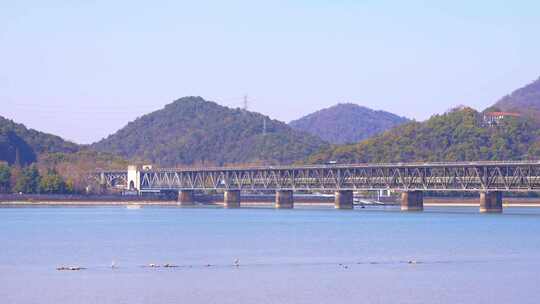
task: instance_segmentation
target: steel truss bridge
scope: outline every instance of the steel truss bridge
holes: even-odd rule
[[[379,190],[388,189],[402,191],[540,191],[540,161],[496,162],[456,162],[432,163],[352,164],[293,166],[224,167],[159,169],[141,170],[132,168],[125,171],[100,171],[93,174],[103,185],[130,188],[143,191],[190,190],[252,190],[256,191],[269,190],[331,191],[346,190]]]

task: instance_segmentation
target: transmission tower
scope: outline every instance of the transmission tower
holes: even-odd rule
[[[248,110],[248,105],[249,101],[248,99],[248,95],[244,95],[243,104],[243,110],[246,111]]]

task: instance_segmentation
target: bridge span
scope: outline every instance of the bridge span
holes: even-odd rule
[[[100,171],[94,174],[103,186],[120,186],[141,192],[178,191],[178,200],[183,205],[192,204],[194,200],[193,194],[195,190],[216,190],[224,192],[224,206],[229,207],[240,207],[241,191],[276,191],[276,208],[292,208],[294,204],[293,191],[310,191],[335,192],[335,208],[353,209],[353,191],[376,190],[392,190],[401,192],[401,210],[414,211],[423,210],[423,192],[428,191],[469,191],[480,192],[480,212],[502,212],[502,192],[523,192],[540,191],[540,161],[499,161],[489,162],[481,161],[474,162],[358,164],[279,166],[225,167],[142,169],[130,165],[126,171]]]

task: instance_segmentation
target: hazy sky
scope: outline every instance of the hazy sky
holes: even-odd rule
[[[244,93],[250,96],[250,109],[287,122],[303,115],[339,102],[352,102],[422,120],[462,103],[482,109],[507,93],[540,77],[540,1],[407,1],[318,0],[290,1],[147,1],[81,0],[49,1],[0,0],[0,114],[33,128],[57,134],[80,143],[88,143],[106,136],[142,114],[155,110],[181,96],[196,95],[233,107],[241,106]]]

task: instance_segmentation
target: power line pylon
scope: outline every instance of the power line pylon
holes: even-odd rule
[[[248,110],[248,105],[249,101],[248,99],[248,95],[244,95],[243,106],[243,110],[246,111]]]

